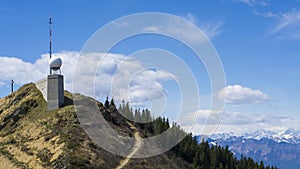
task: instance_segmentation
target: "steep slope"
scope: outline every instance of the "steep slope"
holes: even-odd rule
[[[67,105],[64,107],[55,111],[50,112],[46,112],[46,104],[42,97],[41,93],[36,89],[34,84],[28,84],[19,89],[18,91],[0,100],[0,107],[1,113],[0,118],[2,128],[0,132],[1,137],[0,141],[1,149],[1,155],[2,161],[9,163],[16,168],[62,168],[74,166],[82,166],[97,167],[104,163],[106,168],[113,167],[120,159],[120,157],[115,157],[104,151],[99,151],[95,145],[87,137],[80,127],[78,122],[72,105]],[[97,162],[97,165],[90,165],[91,162]],[[66,97],[67,103],[70,98]],[[71,96],[66,92],[66,96]],[[89,155],[88,159],[85,157]]]
[[[83,96],[78,94],[73,95],[65,91],[65,105],[61,108],[51,111],[46,111],[46,103],[41,94],[34,84],[26,84],[17,91],[4,98],[0,99],[0,169],[7,168],[35,169],[52,168],[56,169],[99,168],[117,168],[128,169],[137,168],[152,169],[165,168],[169,169],[196,168],[202,169],[211,168],[234,168],[241,169],[248,168],[259,169],[270,168],[269,166],[265,167],[263,163],[259,164],[254,162],[251,158],[246,158],[239,160],[233,157],[233,153],[226,148],[222,148],[218,146],[210,146],[206,143],[198,144],[196,140],[189,134],[178,144],[173,148],[163,154],[149,158],[130,159],[136,153],[145,153],[140,151],[141,144],[143,146],[142,138],[149,137],[159,134],[171,128],[174,133],[163,138],[159,143],[158,147],[164,144],[165,140],[175,139],[173,135],[178,136],[185,133],[176,123],[170,124],[168,119],[160,117],[155,119],[151,118],[150,111],[146,110],[137,110],[134,115],[128,104],[119,107],[119,111],[114,104],[113,99],[109,102],[107,99],[105,104],[96,101],[92,98]],[[85,110],[90,110],[88,105],[97,105],[96,109],[92,109],[97,113],[100,113],[113,129],[120,134],[130,137],[133,137],[135,141],[134,146],[123,152],[128,152],[128,157],[121,157],[110,153],[97,146],[88,136],[82,128],[75,112],[72,98],[79,100],[83,103],[79,106]],[[128,113],[136,119],[153,119],[148,123],[136,123],[129,121],[118,112],[124,111]],[[121,139],[115,138],[118,143],[125,144]],[[113,146],[110,142],[106,144]],[[86,117],[90,117],[89,113]]]
[[[41,94],[34,84],[27,84],[20,88],[19,90],[4,98],[0,99],[0,168],[35,168],[33,169],[45,168],[113,168],[117,167],[124,158],[112,154],[100,148],[90,140],[79,124],[72,102],[72,97],[78,97],[83,99],[87,99],[86,97],[79,95],[72,96],[69,92],[65,92],[65,98],[66,102],[63,108],[52,111],[46,111],[46,103]],[[191,168],[185,161],[180,158],[175,157],[172,153],[166,153],[158,156],[145,159],[129,159],[128,163],[122,168],[140,168],[137,166],[143,166],[143,168]],[[110,115],[113,120],[110,122],[113,128],[129,136],[133,136],[136,129],[129,125],[125,120],[112,113]],[[100,111],[105,109],[101,103],[98,103]]]

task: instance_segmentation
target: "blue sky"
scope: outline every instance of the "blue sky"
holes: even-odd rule
[[[300,1],[296,0],[284,1],[261,0],[193,1],[110,1],[55,1],[0,1],[0,63],[2,68],[0,72],[0,97],[6,96],[9,92],[9,85],[10,79],[14,79],[17,87],[34,79],[31,73],[37,73],[36,78],[44,77],[44,71],[41,66],[46,64],[48,48],[48,17],[50,12],[54,17],[53,33],[53,48],[55,53],[69,60],[63,63],[75,64],[75,60],[71,60],[70,56],[76,57],[86,42],[98,29],[114,20],[127,15],[142,12],[159,12],[173,14],[191,22],[201,29],[207,34],[219,55],[224,67],[226,78],[228,97],[220,127],[217,131],[223,132],[234,130],[238,133],[249,132],[256,129],[282,130],[291,127],[299,129],[299,114],[300,58]],[[137,50],[152,47],[160,48],[171,51],[178,55],[187,55],[188,49],[174,41],[160,37],[150,36],[134,37],[123,42],[111,51],[122,56],[111,56],[119,59]],[[208,77],[203,66],[187,59],[188,65],[198,76],[196,78],[201,87],[199,89],[205,103],[200,112],[207,112],[209,100],[210,86]],[[71,75],[71,71],[64,68],[62,73]],[[193,132],[198,134],[200,129],[195,128]],[[174,86],[167,90],[171,94]],[[162,81],[157,76],[154,80]],[[71,79],[69,78],[66,83],[70,83]],[[199,72],[195,72],[200,67]]]

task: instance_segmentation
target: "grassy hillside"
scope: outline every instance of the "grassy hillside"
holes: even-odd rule
[[[65,92],[65,97],[66,103],[64,107],[53,111],[46,111],[46,103],[41,94],[34,84],[27,84],[17,91],[6,97],[0,99],[0,168],[35,168],[33,169],[44,168],[113,168],[118,166],[123,157],[116,156],[98,147],[88,137],[80,126],[76,116],[72,102],[72,94]],[[170,159],[168,155],[165,154],[152,158],[136,160],[123,168],[131,168],[134,166],[144,166],[144,168],[182,168],[185,162],[179,158],[180,165],[177,166],[177,158]],[[118,130],[122,130],[129,135],[133,133],[132,129],[127,125],[119,126],[111,124]],[[76,97],[85,97],[79,95]]]
[[[68,168],[106,168],[110,169],[118,166],[122,168],[143,168],[147,169],[168,168],[225,168],[229,166],[236,168],[247,168],[251,166],[264,169],[264,165],[259,165],[249,158],[248,159],[236,160],[231,152],[226,149],[219,147],[210,147],[204,143],[198,145],[190,134],[179,144],[171,150],[163,154],[154,157],[141,159],[127,159],[110,153],[97,146],[86,134],[81,127],[74,110],[72,98],[94,101],[93,99],[80,95],[73,95],[65,91],[65,105],[61,108],[51,111],[46,111],[46,103],[41,94],[34,84],[26,84],[17,91],[4,98],[0,99],[0,169],[5,168],[32,168],[36,169],[43,168],[53,168],[57,169]],[[104,105],[98,102],[99,111],[115,130],[125,135],[137,138],[144,137],[150,137],[162,132],[170,127],[168,120],[163,118],[154,119],[151,123],[145,124],[140,124],[129,121],[120,115],[118,111],[127,111],[135,118],[149,118],[149,112],[144,110],[141,114],[138,110],[135,114],[130,111],[128,105],[123,105],[117,110],[113,102],[107,100]],[[178,127],[178,131],[182,132],[178,126],[172,125]]]

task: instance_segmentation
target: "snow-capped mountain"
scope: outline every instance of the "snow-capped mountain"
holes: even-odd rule
[[[259,130],[252,133],[246,133],[242,135],[234,135],[234,133],[228,133],[214,134],[209,137],[210,138],[214,140],[224,140],[235,137],[240,137],[244,139],[253,139],[257,140],[266,139],[270,139],[276,142],[277,143],[285,142],[286,143],[295,144],[299,144],[300,142],[300,131],[290,128],[286,130],[281,132],[276,133],[276,132],[268,130]]]
[[[281,133],[277,136],[274,138],[277,139],[277,142],[284,142],[298,144],[300,143],[300,132],[299,130],[289,129]]]
[[[275,132],[267,130],[260,130],[252,133],[248,133],[241,135],[236,135],[233,133],[228,133],[214,134],[208,137],[195,136],[200,143],[202,138],[207,138],[206,140],[212,145],[229,146],[229,149],[234,153],[237,158],[239,158],[243,155],[244,156],[251,157],[258,161],[263,160],[267,164],[271,165],[275,165],[282,169],[300,169],[300,131],[293,129],[288,129],[281,132]]]

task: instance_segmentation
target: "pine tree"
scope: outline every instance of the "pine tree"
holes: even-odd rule
[[[114,124],[121,126],[126,126],[126,119],[119,113],[122,111],[127,115],[135,118],[131,118],[137,121],[135,125],[138,129],[143,137],[150,137],[154,135],[159,134],[169,129],[168,135],[160,140],[160,146],[173,140],[177,140],[180,138],[184,137],[182,141],[173,148],[169,153],[174,155],[182,159],[188,163],[192,165],[197,169],[277,169],[277,167],[264,166],[264,163],[261,161],[260,163],[256,162],[251,158],[247,158],[243,156],[238,160],[229,149],[229,147],[221,147],[220,145],[212,146],[214,145],[209,145],[207,141],[198,144],[196,139],[191,134],[187,134],[182,128],[173,121],[171,126],[168,119],[164,117],[152,118],[149,110],[147,109],[141,111],[140,109],[135,109],[133,114],[133,111],[129,104],[124,101],[120,104],[119,109],[117,110],[113,99],[109,102],[107,97],[104,105],[98,104],[100,112],[101,112],[106,120]]]

